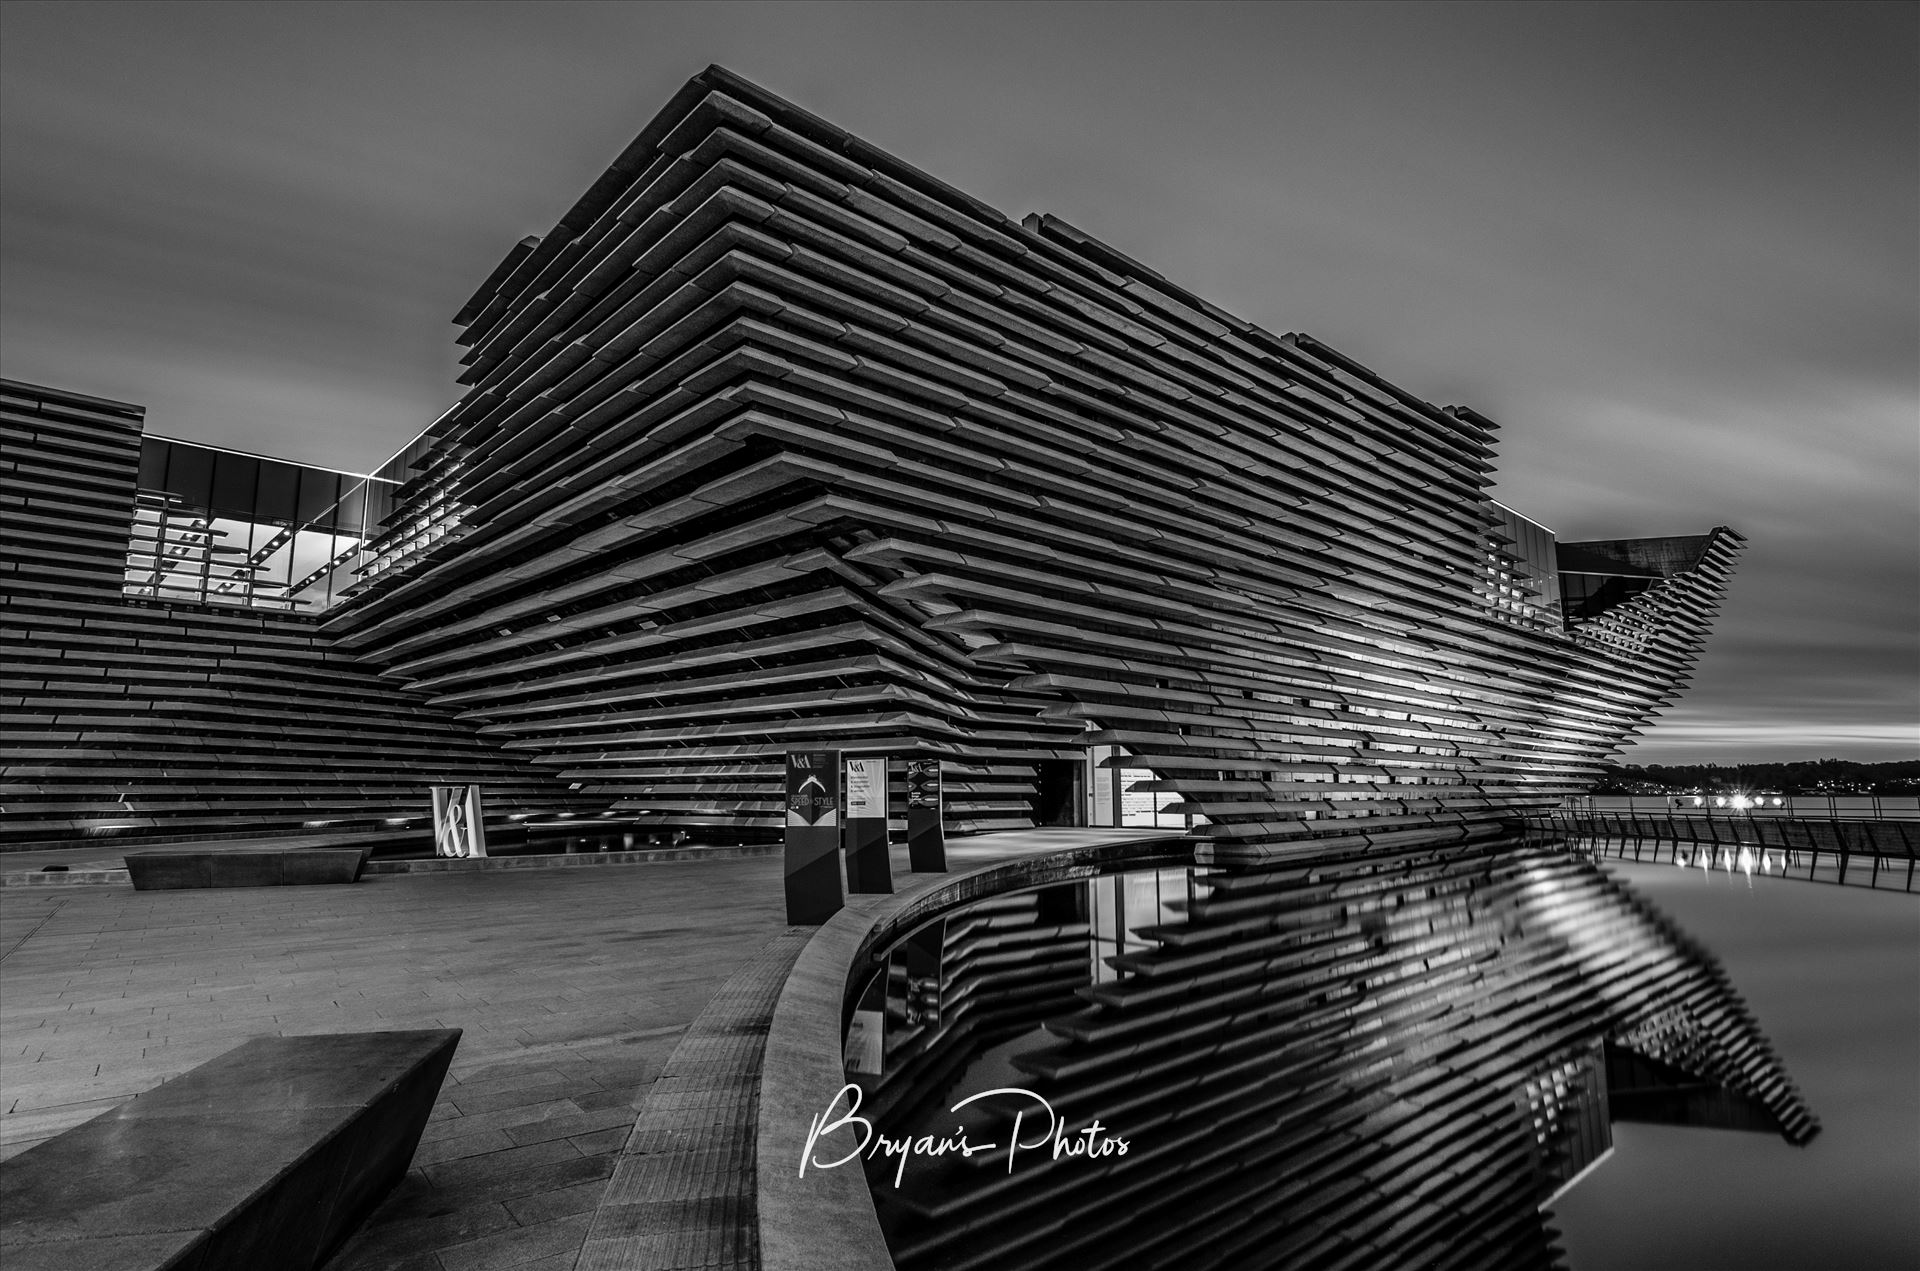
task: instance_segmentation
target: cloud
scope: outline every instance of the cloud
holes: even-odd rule
[[[1840,720],[1749,721],[1673,718],[1623,752],[1619,761],[1634,764],[1718,762],[1781,762],[1826,757],[1843,757],[1868,762],[1920,759],[1920,724],[1856,723]]]

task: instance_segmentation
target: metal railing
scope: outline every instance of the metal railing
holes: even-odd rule
[[[1920,794],[1784,793],[1719,793],[1675,793],[1632,795],[1580,795],[1567,798],[1563,811],[1584,814],[1602,813],[1665,814],[1707,817],[1815,819],[1920,820]]]
[[[1529,823],[1530,833],[1558,838],[1579,849],[1623,859],[1734,870],[1840,884],[1913,891],[1920,840],[1920,823],[1898,820],[1784,818],[1776,816],[1703,816],[1562,811]]]

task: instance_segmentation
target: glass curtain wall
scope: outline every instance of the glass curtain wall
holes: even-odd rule
[[[1484,547],[1483,577],[1479,588],[1483,602],[1498,616],[1510,622],[1549,631],[1563,628],[1561,585],[1554,532],[1498,502],[1488,504],[1490,523]]]
[[[312,613],[331,605],[353,582],[370,526],[378,524],[390,505],[391,480],[338,472],[149,435],[144,438],[124,590],[130,596],[179,603],[212,604]]]

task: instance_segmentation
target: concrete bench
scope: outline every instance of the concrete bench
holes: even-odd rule
[[[256,1038],[0,1165],[0,1263],[10,1271],[308,1271],[325,1260],[404,1176],[453,1056],[459,1029]]]
[[[126,853],[125,860],[135,890],[351,883],[358,879],[372,850],[364,847],[315,848],[250,849],[226,851],[184,850],[160,850]]]

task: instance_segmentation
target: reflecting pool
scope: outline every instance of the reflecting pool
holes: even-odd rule
[[[904,1268],[1547,1266],[1558,1256],[1545,1213],[1557,1195],[1610,1153],[1614,1120],[1720,1126],[1806,1142],[1818,1127],[1717,965],[1696,945],[1592,864],[1554,848],[1498,842],[1252,868],[1181,866],[1093,876],[971,901],[889,941],[849,988],[845,1055],[849,1087],[834,1114],[868,1141],[862,1162],[896,1264]]]

